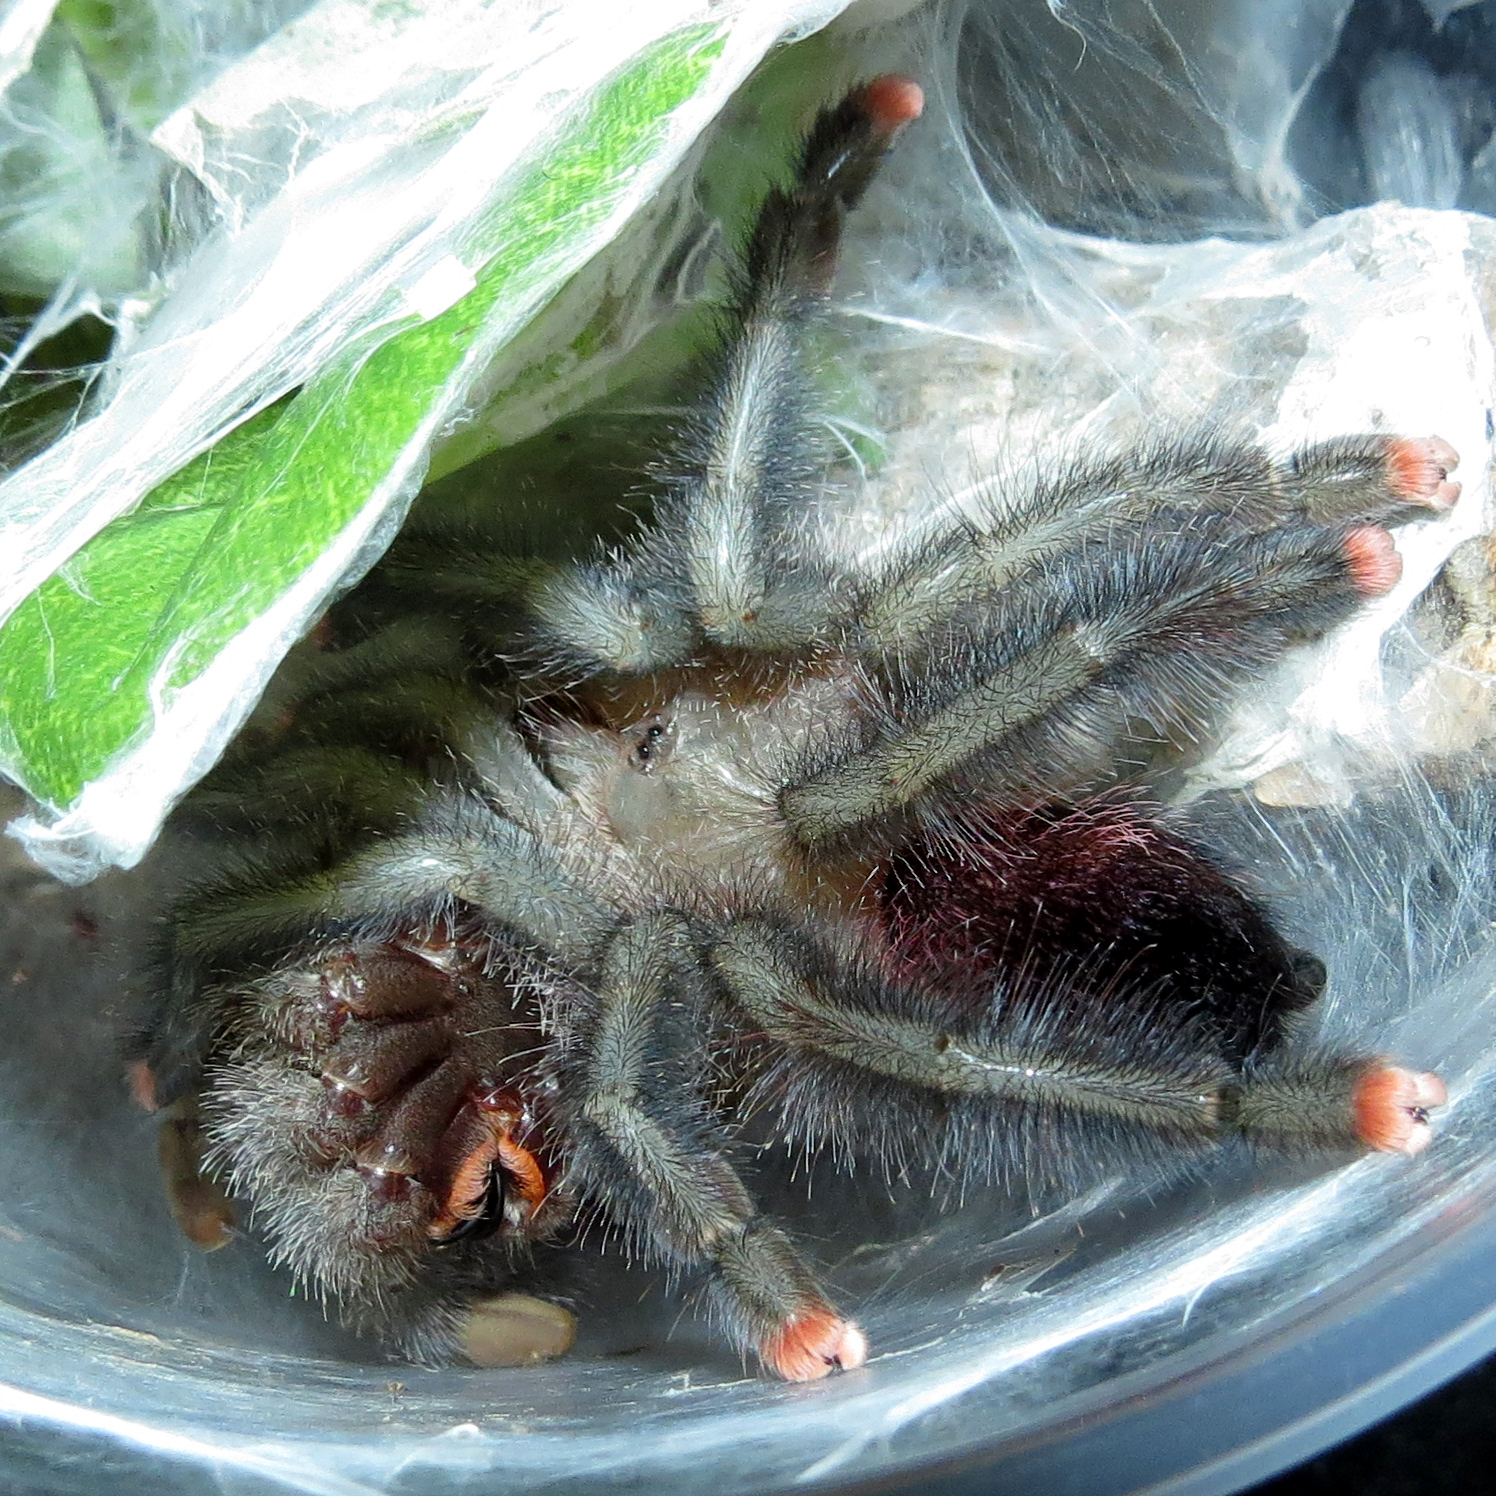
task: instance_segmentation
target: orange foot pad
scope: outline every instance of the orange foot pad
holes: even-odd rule
[[[835,1367],[848,1370],[861,1366],[866,1360],[868,1347],[865,1335],[853,1322],[841,1318],[828,1308],[816,1308],[791,1316],[761,1344],[760,1356],[765,1366],[787,1381],[808,1381],[824,1377]]]
[[[1421,439],[1403,438],[1390,442],[1387,459],[1393,486],[1401,497],[1409,502],[1423,503],[1436,510],[1443,510],[1452,506],[1460,495],[1461,485],[1447,480],[1447,474],[1459,465],[1459,456],[1452,446],[1441,438],[1431,437]]]
[[[1352,582],[1358,592],[1368,598],[1382,596],[1394,587],[1402,575],[1402,562],[1389,532],[1379,526],[1363,526],[1350,531],[1344,538],[1344,551]]]
[[[1356,1135],[1370,1149],[1415,1155],[1425,1149],[1433,1137],[1427,1114],[1447,1101],[1447,1087],[1437,1075],[1390,1065],[1373,1067],[1358,1081],[1351,1101]]]
[[[861,102],[863,108],[879,130],[891,136],[922,113],[924,102],[923,92],[919,85],[907,76],[890,74],[875,78],[861,89]]]

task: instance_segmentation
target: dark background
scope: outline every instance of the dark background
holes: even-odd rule
[[[1491,1358],[1410,1408],[1299,1467],[1251,1489],[1250,1496],[1405,1496],[1468,1496],[1496,1489],[1496,1357]]]

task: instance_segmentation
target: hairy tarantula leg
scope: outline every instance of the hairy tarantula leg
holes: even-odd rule
[[[1242,1075],[1187,1032],[1148,1034],[1148,1024],[1118,1024],[1104,1042],[1078,1047],[1056,1031],[1045,1032],[1044,1004],[1021,1003],[976,1026],[948,1010],[934,1009],[870,973],[835,967],[804,934],[761,920],[739,920],[718,937],[709,958],[732,996],[770,1041],[909,1086],[986,1103],[1143,1128],[1176,1144],[1203,1146],[1236,1132],[1256,1144],[1294,1151],[1360,1148],[1415,1154],[1429,1142],[1428,1112],[1446,1101],[1445,1087],[1436,1075],[1409,1071],[1383,1059],[1330,1054],[1250,1066]]]
[[[330,913],[375,911],[385,899],[393,913],[418,900],[444,896],[463,900],[544,950],[574,960],[594,951],[612,917],[585,893],[535,837],[472,799],[453,797],[433,805],[416,831],[407,837],[389,840],[347,860]]]
[[[1102,781],[1116,769],[1116,752],[1146,725],[1164,741],[1199,737],[1238,685],[1267,669],[1289,646],[1320,636],[1397,580],[1400,565],[1386,532],[1375,526],[1315,530],[1298,527],[1248,536],[1203,524],[1165,532],[1139,531],[1103,552],[1089,546],[1052,560],[1043,587],[1011,588],[947,623],[943,638],[918,670],[887,662],[881,717],[842,745],[831,744],[779,793],[780,808],[791,833],[806,847],[827,844],[912,811],[942,795],[1066,794]]]
[[[1287,1064],[1252,1067],[1228,1096],[1230,1123],[1250,1141],[1284,1149],[1331,1149],[1358,1146],[1377,1151],[1417,1154],[1432,1140],[1427,1113],[1447,1103],[1447,1089],[1438,1075],[1406,1069],[1385,1059],[1331,1055],[1300,1057]]]
[[[825,577],[814,575],[783,534],[814,480],[799,349],[802,324],[821,310],[830,283],[845,215],[856,205],[896,136],[923,109],[922,91],[908,78],[885,76],[865,85],[819,116],[806,142],[794,183],[766,197],[748,247],[732,321],[735,329],[724,351],[707,420],[688,433],[683,500],[683,558],[700,624],[707,637],[719,645],[761,650],[797,648],[825,634],[829,594]]]
[[[1151,523],[1161,531],[1221,518],[1230,522],[1223,538],[1295,524],[1323,527],[1402,523],[1445,510],[1458,498],[1459,485],[1446,479],[1459,460],[1452,447],[1438,438],[1414,439],[1363,435],[1313,445],[1280,464],[1256,447],[1204,439],[1070,467],[1045,476],[1023,500],[934,537],[913,535],[886,566],[860,607],[861,648],[875,655],[916,650],[927,636],[938,635],[954,611],[1006,587],[1048,585],[1048,562],[1084,544],[1105,544],[1117,528]]]
[[[480,723],[474,722],[453,736],[453,747],[474,774],[483,793],[499,813],[535,835],[542,835],[544,826],[570,814],[573,802],[540,769],[509,714],[504,714]]]
[[[752,1344],[765,1365],[790,1381],[811,1379],[863,1362],[867,1345],[858,1327],[836,1314],[784,1232],[766,1220],[724,1155],[703,1108],[666,1100],[665,1069],[685,1070],[685,1057],[667,1031],[682,981],[689,981],[695,960],[692,938],[683,917],[662,912],[620,929],[605,957],[594,1024],[582,1047],[579,1103],[575,1115],[575,1169],[584,1188],[639,1238],[643,1246],[679,1264],[708,1267],[713,1297],[739,1339]],[[683,1076],[682,1092],[690,1096],[694,1077]]]
[[[660,669],[687,660],[702,634],[720,646],[766,651],[798,649],[826,638],[832,605],[830,578],[810,558],[796,529],[816,479],[816,431],[809,419],[800,344],[804,324],[824,308],[845,215],[855,206],[900,130],[922,111],[923,93],[911,79],[891,75],[872,80],[820,115],[807,138],[792,185],[768,193],[748,243],[704,415],[687,422],[676,450],[661,466],[667,489],[666,522],[630,555],[545,575],[530,589],[531,651],[543,659],[635,674]]]
[[[527,595],[531,619],[528,650],[552,668],[568,665],[584,674],[602,669],[638,675],[681,663],[690,657],[696,640],[683,587],[664,577],[636,578],[627,559],[617,558],[602,564],[577,565],[547,574]]]
[[[1443,438],[1392,438],[1370,435],[1346,437],[1317,444],[1295,455],[1276,483],[1284,502],[1311,524],[1399,524],[1447,510],[1457,501],[1462,487],[1447,477],[1459,464],[1459,454]]]
[[[178,906],[175,926],[178,949],[186,957],[202,957],[255,947],[273,939],[292,943],[320,925],[408,921],[412,906],[445,904],[456,898],[470,904],[532,945],[571,961],[592,956],[613,923],[612,917],[583,891],[531,833],[495,813],[475,797],[452,795],[432,801],[414,831],[375,841],[336,866],[280,888],[268,874],[251,873],[183,900]]]
[[[766,197],[747,252],[743,286],[734,315],[740,331],[729,344],[717,381],[712,422],[697,434],[699,472],[689,483],[686,505],[685,557],[702,629],[717,644],[754,649],[793,648],[813,640],[825,629],[826,583],[776,555],[787,509],[803,496],[810,475],[803,454],[813,448],[804,429],[798,326],[819,310],[828,289],[845,214],[858,202],[897,132],[923,109],[920,89],[908,79],[887,76],[862,87],[819,117],[804,148],[796,182]]]
[[[994,1103],[1056,1110],[1145,1128],[1181,1143],[1207,1145],[1220,1135],[1223,1090],[1232,1074],[1223,1060],[1197,1046],[1168,1049],[1165,1040],[1153,1056],[1075,1050],[1047,1035],[1030,1012],[971,1033],[953,1033],[951,1024],[921,1020],[927,1006],[873,974],[835,969],[804,935],[766,921],[746,919],[727,927],[711,948],[709,959],[733,998],[772,1042],[821,1056],[899,1083],[951,1096],[972,1096]]]

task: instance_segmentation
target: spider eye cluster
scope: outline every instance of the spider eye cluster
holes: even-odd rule
[[[671,751],[673,723],[668,725],[654,719],[646,726],[632,734],[635,744],[631,757],[632,765],[642,773],[651,773],[668,759]]]

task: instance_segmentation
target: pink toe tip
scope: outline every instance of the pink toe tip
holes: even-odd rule
[[[760,1356],[765,1365],[787,1381],[808,1381],[822,1378],[835,1368],[850,1370],[862,1365],[868,1356],[867,1338],[856,1324],[842,1318],[826,1307],[815,1307],[791,1316],[764,1340],[760,1348]]]
[[[1402,563],[1390,533],[1379,526],[1362,526],[1350,531],[1344,538],[1343,547],[1351,580],[1357,591],[1366,597],[1378,597],[1390,591],[1402,576]]]
[[[924,104],[923,90],[912,78],[898,74],[887,74],[872,80],[861,90],[862,106],[881,131],[891,134],[922,114]]]
[[[1355,1086],[1352,1103],[1356,1136],[1368,1147],[1377,1151],[1398,1152],[1411,1156],[1423,1151],[1433,1138],[1427,1112],[1446,1104],[1448,1093],[1444,1083],[1438,1075],[1380,1063],[1368,1069]]]
[[[1459,455],[1447,441],[1437,437],[1423,438],[1400,438],[1390,442],[1386,453],[1391,486],[1402,499],[1438,510],[1448,509],[1458,499],[1461,489],[1458,483],[1447,481],[1448,473],[1459,465]]]

